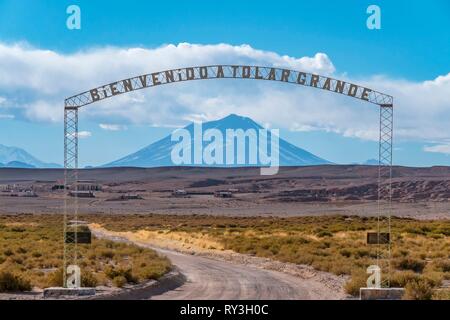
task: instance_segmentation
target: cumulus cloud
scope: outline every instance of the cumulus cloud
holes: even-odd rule
[[[422,149],[427,152],[438,153],[446,154],[450,155],[450,144],[437,144],[439,145],[430,146],[426,146]]]
[[[99,127],[104,130],[109,131],[119,131],[126,130],[127,128],[127,126],[114,124],[105,124],[101,123],[103,124],[99,124]]]
[[[234,113],[252,117],[257,121],[271,127],[305,131],[317,130],[337,133],[344,136],[372,140],[378,140],[378,110],[376,106],[321,90],[271,82],[224,79],[218,80],[184,82],[125,94],[83,108],[80,117],[98,121],[103,130],[121,130],[128,124],[147,124],[157,126],[183,126],[188,121],[208,121]],[[0,44],[0,96],[5,99],[0,105],[8,113],[35,121],[62,122],[64,98],[100,85],[132,76],[180,67],[215,64],[243,64],[282,67],[341,78],[329,57],[324,53],[318,53],[311,57],[294,57],[268,51],[258,50],[248,45],[233,46],[228,44],[202,45],[182,43],[177,45],[170,44],[155,48],[123,48],[107,47],[67,54],[15,45]],[[428,81],[418,82],[393,79],[381,76],[353,79],[345,75],[345,79],[395,96],[395,139],[409,139],[440,142],[450,138],[447,121],[450,117],[450,72]]]

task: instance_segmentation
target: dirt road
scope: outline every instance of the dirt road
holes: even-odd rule
[[[343,297],[310,279],[304,279],[277,271],[261,269],[253,266],[241,265],[225,261],[158,248],[144,243],[132,241],[137,245],[153,249],[168,257],[171,261],[187,279],[185,283],[176,289],[168,291],[162,294],[149,297],[149,299],[188,299],[199,300],[222,299],[338,299]],[[93,230],[94,234],[98,237],[108,238],[117,241],[130,241],[123,238]]]
[[[213,260],[208,258],[172,252],[165,250],[159,250],[165,255],[176,265],[187,278],[187,282],[179,288],[167,292],[158,296],[151,297],[154,299],[312,299],[307,289],[297,278],[277,272],[258,269],[245,266],[239,266],[222,261]]]

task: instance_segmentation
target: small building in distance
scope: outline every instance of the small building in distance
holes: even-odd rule
[[[53,185],[51,189],[52,191],[63,190],[65,189],[65,185],[63,180],[57,180],[54,185]]]
[[[188,195],[186,194],[188,194],[186,190],[182,189],[177,189],[172,192],[172,196],[179,197],[183,197]]]
[[[97,182],[98,181],[92,180],[78,180],[77,186],[77,190],[80,191],[102,191],[102,185]]]
[[[1,184],[0,187],[0,192],[12,192],[14,190],[14,186],[9,184]]]
[[[35,191],[30,189],[26,190],[23,190],[18,192],[17,195],[19,197],[37,197],[37,195]]]
[[[95,198],[95,196],[93,192],[91,191],[82,191],[78,190],[78,191],[71,190],[69,193],[70,196],[80,198]]]
[[[5,185],[0,185],[0,192],[6,193],[7,196],[18,197],[37,197],[37,195],[34,189],[34,186],[29,184],[12,184],[14,185],[9,184]]]
[[[78,180],[76,185],[76,189],[79,191],[93,191],[91,192],[98,191],[102,191],[102,185],[97,182],[98,181],[92,180]],[[65,182],[62,180],[57,180],[50,190],[54,191],[63,190],[65,189]],[[71,187],[66,187],[73,190],[74,188],[73,186]]]
[[[126,193],[128,194],[122,195],[121,194],[120,199],[123,200],[135,200],[144,199],[138,194],[130,194]]]
[[[229,191],[216,191],[214,194],[215,197],[224,198],[231,198],[233,197],[233,193]]]

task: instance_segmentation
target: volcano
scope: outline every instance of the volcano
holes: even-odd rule
[[[171,134],[164,138],[120,159],[104,165],[103,167],[161,167],[178,165],[173,162],[171,155],[173,149],[178,142],[172,140]],[[279,162],[280,166],[297,166],[316,165],[331,164],[331,162],[321,158],[280,138],[279,141]],[[240,116],[235,114],[231,114],[226,117],[218,120],[206,122],[202,124],[203,132],[210,129],[215,129],[221,132],[223,136],[226,136],[226,130],[230,129],[235,130],[242,129],[243,131],[252,130],[257,133],[259,129],[264,129],[263,127],[248,117]],[[203,163],[192,165],[194,166],[225,167],[263,166],[262,163],[239,163],[235,160],[232,164],[217,165],[217,164],[210,165]],[[190,133],[191,140],[191,144],[194,145],[194,124],[192,123],[183,128]],[[248,144],[246,150],[248,155]]]

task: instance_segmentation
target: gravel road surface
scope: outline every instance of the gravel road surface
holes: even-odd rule
[[[170,290],[158,295],[147,297],[152,299],[168,300],[172,299],[179,300],[187,299],[191,300],[232,299],[249,300],[253,299],[257,300],[270,299],[276,300],[299,299],[303,300],[312,299],[339,299],[335,292],[313,281],[277,271],[263,269],[253,266],[243,265],[196,255],[192,255],[155,247],[145,243],[133,242],[137,245],[155,250],[168,257],[181,273],[186,277],[187,281],[176,289]],[[91,230],[97,237],[106,238],[116,241],[122,241],[131,242],[127,239],[95,230]]]

